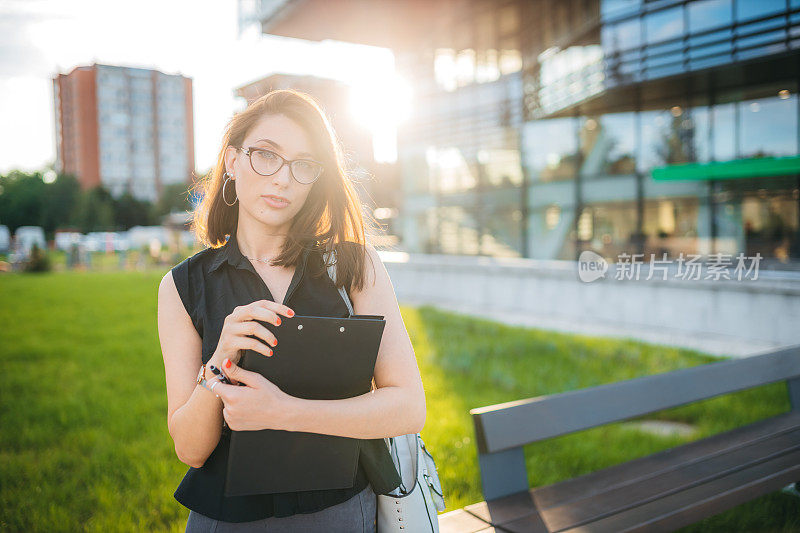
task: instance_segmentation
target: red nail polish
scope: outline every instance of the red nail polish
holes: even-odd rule
[[[271,350],[269,350],[269,355],[271,356],[273,355],[273,351]]]
[[[280,325],[281,324],[281,320],[279,316],[278,318],[277,316],[276,325]]]
[[[230,368],[231,364],[231,362],[230,360],[226,358],[224,361],[224,364],[225,368]]]
[[[295,313],[294,312],[293,310],[288,310],[287,313],[290,317],[293,317]]]

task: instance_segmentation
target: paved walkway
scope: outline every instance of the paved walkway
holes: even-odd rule
[[[744,357],[777,349],[781,346],[765,343],[757,343],[718,335],[708,334],[701,336],[688,334],[684,332],[671,331],[667,328],[652,330],[624,327],[612,324],[577,322],[551,317],[518,314],[492,310],[491,319],[509,324],[563,332],[605,337],[628,338],[650,343],[688,348],[719,356]],[[441,304],[436,307],[462,314],[488,318],[486,308],[477,312],[472,308],[456,305]],[[401,304],[413,306],[421,305],[421,302],[401,301]]]

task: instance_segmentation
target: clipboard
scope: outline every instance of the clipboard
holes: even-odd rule
[[[349,318],[306,316],[297,315],[291,318],[281,317],[281,326],[259,321],[279,339],[271,357],[246,349],[239,363],[242,368],[261,374],[289,395],[307,399],[339,399],[357,396],[370,391],[379,347],[386,321],[382,315],[354,315]],[[225,486],[225,496],[238,496],[353,487],[358,465],[359,439],[323,434],[268,429],[253,431],[231,431]]]

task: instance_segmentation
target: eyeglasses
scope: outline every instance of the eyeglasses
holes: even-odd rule
[[[236,148],[249,156],[251,167],[258,175],[269,176],[274,174],[280,170],[285,164],[289,165],[291,174],[295,180],[302,184],[310,184],[316,181],[323,172],[324,168],[322,164],[310,159],[305,159],[287,160],[275,152],[262,148],[250,147],[246,149],[242,148]]]

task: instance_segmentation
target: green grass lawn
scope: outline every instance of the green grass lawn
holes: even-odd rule
[[[0,493],[0,531],[183,531],[188,511],[171,496],[188,467],[177,461],[166,424],[166,397],[163,366],[156,329],[156,293],[161,271],[139,272],[73,272],[0,275]],[[401,309],[415,348],[427,393],[428,419],[422,434],[437,461],[449,511],[482,499],[469,408],[601,384],[710,362],[715,359],[692,351],[512,327],[423,307]],[[686,438],[653,436],[621,422],[526,446],[531,486],[548,484],[687,442]],[[646,417],[690,423],[700,429],[693,439],[734,428],[790,409],[784,384],[775,384],[657,413]],[[800,500],[775,492],[702,522],[683,531],[800,531]]]

